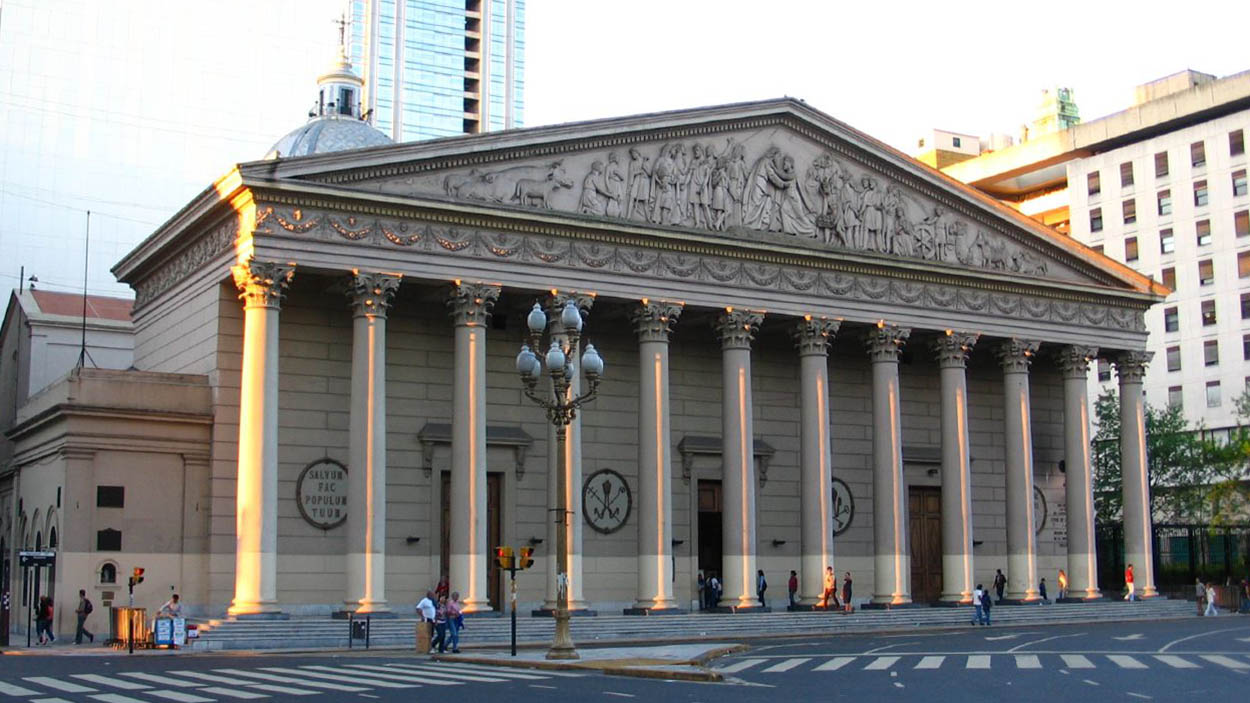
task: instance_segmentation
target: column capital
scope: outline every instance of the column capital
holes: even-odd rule
[[[945,330],[944,334],[936,339],[931,344],[931,348],[938,360],[940,368],[966,368],[968,357],[979,338],[979,333],[972,333],[949,330]]]
[[[724,312],[719,315],[714,325],[717,335],[721,342],[722,350],[739,349],[750,349],[753,340],[764,317],[764,313],[756,311],[736,309],[728,306]]]
[[[1027,373],[1030,365],[1040,345],[1039,341],[1012,338],[1004,341],[995,348],[995,352],[1005,373]]]
[[[286,289],[294,276],[295,263],[283,263],[250,260],[233,266],[231,270],[234,282],[240,293],[239,297],[245,301],[245,308],[258,307],[279,308]]]
[[[1079,345],[1070,345],[1062,348],[1056,358],[1056,362],[1064,378],[1084,378],[1088,375],[1089,364],[1098,354],[1098,347]]]
[[[1153,357],[1153,352],[1145,351],[1126,351],[1114,356],[1113,360],[1120,383],[1141,383],[1146,371],[1146,367]]]
[[[836,319],[807,315],[798,322],[792,332],[800,356],[818,355],[827,356],[829,345],[839,330],[841,321]]]
[[[484,325],[489,314],[501,291],[501,286],[481,283],[465,283],[457,280],[451,288],[446,301],[455,326],[467,326],[471,327]]]
[[[385,317],[391,301],[399,286],[402,276],[398,274],[372,273],[364,273],[354,270],[346,283],[345,293],[355,316]]]
[[[896,362],[903,346],[909,338],[911,330],[907,328],[901,328],[896,325],[886,323],[882,321],[872,328],[865,334],[864,339],[870,358],[873,362]]]
[[[639,342],[668,342],[672,330],[684,308],[683,304],[665,301],[650,300],[645,298],[640,301],[639,305],[630,311],[630,318],[634,325]]]
[[[595,301],[595,294],[570,291],[553,291],[543,302],[548,318],[548,326],[552,334],[562,335],[565,331],[561,319],[561,312],[568,302],[572,301],[578,309],[584,324]]]

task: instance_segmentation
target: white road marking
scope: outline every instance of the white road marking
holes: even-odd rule
[[[1136,633],[1124,636],[1114,637],[1112,638],[1119,641],[1131,641],[1143,639],[1144,635],[1140,633]]]
[[[59,698],[40,698],[38,699],[32,699],[32,703],[73,703],[67,699]]]
[[[341,671],[332,667],[318,666],[305,666],[297,669],[282,667],[262,667],[262,670],[285,674],[293,674],[340,682],[385,688],[412,688],[421,685],[416,683],[401,683],[393,681],[387,681],[380,678],[369,678],[362,672],[345,675],[340,673],[331,673]]]
[[[1155,659],[1175,668],[1200,668],[1200,666],[1190,661],[1178,656],[1172,655],[1155,655]]]
[[[38,695],[37,691],[0,681],[0,693],[13,696],[27,696]]]
[[[990,641],[997,641],[1014,639],[1028,635],[1042,634],[1043,633],[1033,631],[1035,632],[1023,632],[997,636],[989,636],[985,637],[985,640]]]
[[[494,682],[501,682],[506,680],[501,678],[491,678],[453,672],[446,672],[435,669],[419,670],[415,668],[399,670],[373,665],[347,665],[354,669],[361,669],[361,671],[341,670],[350,673],[363,674],[367,676],[412,683],[419,685],[424,684],[449,686],[462,684],[467,681]],[[370,671],[375,668],[379,671]]]
[[[297,696],[317,694],[321,691],[313,691],[291,687],[268,684],[194,671],[181,670],[168,672],[184,677],[201,679],[207,682],[226,684],[236,686],[244,686],[270,692]]]
[[[313,681],[262,672],[236,669],[215,669],[219,672],[269,681],[277,683],[295,684],[301,686],[349,692],[357,692],[368,691],[368,687],[360,686],[352,686],[321,681]]]
[[[181,703],[215,703],[215,699],[207,698],[177,691],[168,691],[154,690],[146,692],[149,695],[164,698]]]
[[[1084,655],[1076,654],[1062,654],[1061,657],[1068,668],[1075,669],[1090,669],[1095,668],[1094,664]]]
[[[1063,638],[1084,636],[1087,633],[1075,633],[1073,634],[1059,635],[1035,640],[1018,645],[1010,649],[1006,650],[1009,653],[1013,653],[1028,647],[1045,642]]]
[[[556,686],[537,684],[530,684],[529,687],[534,688],[548,689],[552,690],[556,690],[557,688]]]
[[[969,655],[967,660],[965,669],[987,669],[991,668],[991,659],[989,655]]]
[[[206,693],[211,693],[228,697],[249,700],[268,698],[269,696],[265,694],[242,690],[217,687],[206,687],[199,690]]]
[[[717,671],[722,672],[734,673],[743,671],[765,661],[765,659],[752,658],[754,659],[743,659],[723,667],[716,668]]]
[[[790,658],[762,670],[763,673],[776,673],[785,672],[790,670],[811,660],[809,656],[808,658]]]
[[[891,648],[902,646],[906,646],[919,643],[915,642],[902,642],[904,643],[899,643],[887,645],[866,651],[864,654],[875,654]]]
[[[148,702],[128,696],[110,693],[108,694],[100,694],[89,696],[94,700],[100,701],[103,703],[148,703]]]
[[[1147,695],[1135,693],[1136,692],[1126,692],[1127,695],[1139,698],[1150,700],[1152,697]]]
[[[98,684],[126,690],[145,690],[151,687],[147,685],[133,682],[106,676],[94,674],[72,674],[74,678]]]
[[[824,663],[815,667],[812,671],[833,671],[839,669],[853,661],[857,657],[835,657]]]
[[[633,694],[623,693],[617,692],[607,691],[602,692],[606,695],[611,695],[621,697],[637,697]]]
[[[499,667],[494,668],[483,666],[475,666],[467,664],[444,662],[438,662],[438,669],[444,671],[461,671],[468,674],[478,674],[491,677],[500,677],[508,679],[535,680],[545,680],[549,676],[532,673],[522,673],[515,671],[506,671]],[[410,666],[415,670],[422,670],[422,667]],[[389,668],[397,665],[387,664]]]
[[[1200,637],[1227,632],[1242,630],[1247,629],[1244,627],[1236,627],[1204,632],[1177,639],[1160,648],[1159,653],[1163,653],[1167,651],[1173,646],[1180,643]]]
[[[197,682],[189,682],[165,676],[141,672],[121,672],[119,675],[142,680],[167,686],[177,688],[196,688],[202,685]]]
[[[1101,685],[1094,681],[1088,679],[1084,679],[1083,682],[1089,684],[1087,685],[1096,686]]]
[[[880,656],[863,668],[866,670],[887,670],[897,662],[900,658],[899,656]]]
[[[1131,656],[1111,654],[1106,657],[1123,669],[1147,669],[1146,665]]]
[[[1202,658],[1210,662],[1224,666],[1231,669],[1240,670],[1250,669],[1250,664],[1244,663],[1223,655],[1201,655]]]
[[[27,681],[69,693],[95,693],[97,689],[92,688],[68,682],[64,682],[51,677],[40,676],[34,677],[22,677]]]
[[[936,669],[940,668],[946,656],[924,656],[915,667],[915,669]]]
[[[1027,654],[1029,655],[1015,655],[1016,665],[1018,669],[1041,669],[1041,664],[1039,658],[1035,655]]]

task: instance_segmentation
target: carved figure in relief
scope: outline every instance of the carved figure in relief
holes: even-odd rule
[[[798,174],[792,157],[783,153],[775,147],[770,147],[766,153],[757,161],[750,173],[744,198],[743,225],[752,228],[811,237],[815,235],[815,225],[810,215],[811,208],[807,204],[798,180]]]
[[[650,184],[652,171],[649,165],[649,158],[642,156],[638,149],[631,147],[629,151],[630,159],[627,182],[628,186],[625,217],[629,219],[635,219],[635,212],[640,213],[639,219],[648,220],[648,206],[650,199]]]
[[[840,212],[838,218],[838,229],[841,234],[841,238],[847,247],[857,249],[865,249],[862,232],[861,207],[859,201],[859,194],[854,187],[852,177],[842,169],[838,169],[836,179],[839,184],[838,189],[838,196]]]
[[[536,182],[547,182],[556,187],[571,188],[573,184],[565,175],[562,161],[557,161],[544,165],[517,166],[490,173],[471,171],[466,176],[459,178],[450,176],[444,180],[445,191],[454,197],[498,203],[506,203],[518,201],[525,205],[530,198],[522,199],[519,194],[521,181],[529,182],[526,187],[527,195],[532,194],[532,184]]]
[[[709,207],[712,199],[710,191],[710,179],[712,167],[710,152],[706,152],[706,158],[704,150],[698,143],[692,147],[692,159],[689,188],[689,201],[695,227],[711,229],[711,215]]]
[[[679,144],[674,146],[674,156],[676,179],[676,207],[672,224],[681,224],[691,217],[688,195],[689,194],[692,166],[687,156],[687,150],[685,145]]]
[[[513,199],[523,206],[536,206],[550,210],[550,196],[557,190],[563,188],[572,188],[573,182],[565,176],[563,166],[558,166],[550,171],[543,179],[522,178],[517,180],[513,195]]]
[[[616,152],[609,152],[608,161],[604,177],[604,190],[607,198],[606,215],[610,217],[623,217],[623,202],[625,194],[625,177],[622,173]]]
[[[467,186],[481,179],[483,176],[478,169],[473,168],[465,175],[458,176],[453,174],[445,177],[443,181],[444,192],[448,195],[454,197],[468,197],[461,194],[461,190]],[[492,180],[494,176],[489,176]]]
[[[889,253],[889,246],[886,240],[882,192],[877,187],[875,179],[866,176],[861,179],[861,193],[860,198],[864,248],[883,253]]]
[[[899,242],[899,231],[901,222],[906,220],[906,215],[901,198],[896,185],[891,183],[886,188],[882,203],[883,225],[882,230],[885,247],[882,251],[886,253],[898,254],[900,249]]]
[[[731,141],[729,145],[729,151],[726,164],[729,185],[728,191],[733,203],[732,207],[728,209],[730,225],[743,225],[743,199],[748,177],[743,145]]]
[[[727,163],[725,159],[720,158],[714,159],[708,158],[711,163],[709,178],[709,187],[711,192],[710,211],[710,228],[715,231],[725,231],[728,213],[733,205],[733,199],[729,191],[730,185]]]
[[[589,172],[583,180],[581,196],[579,202],[579,213],[604,216],[607,212],[607,205],[609,199],[603,175],[604,166],[602,161],[594,161]]]
[[[660,150],[652,174],[652,188],[653,202],[649,219],[653,224],[675,224],[679,219],[674,219],[678,202],[677,197],[678,174],[676,161],[677,151],[676,145],[666,145]]]

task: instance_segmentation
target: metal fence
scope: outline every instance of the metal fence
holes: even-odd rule
[[[1238,585],[1242,579],[1250,577],[1250,524],[1220,526],[1187,524],[1157,524],[1153,526],[1153,536],[1155,583],[1159,590],[1170,595],[1193,597],[1195,579],[1222,585],[1230,579]],[[1099,564],[1099,585],[1105,593],[1124,589],[1124,546],[1122,525],[1098,526],[1097,545]]]

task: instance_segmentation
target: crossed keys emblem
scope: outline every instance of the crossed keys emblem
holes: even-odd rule
[[[588,523],[596,530],[603,533],[610,533],[616,531],[626,522],[631,508],[631,496],[628,486],[622,476],[613,470],[606,469],[595,473],[586,481],[583,496],[583,501]]]

